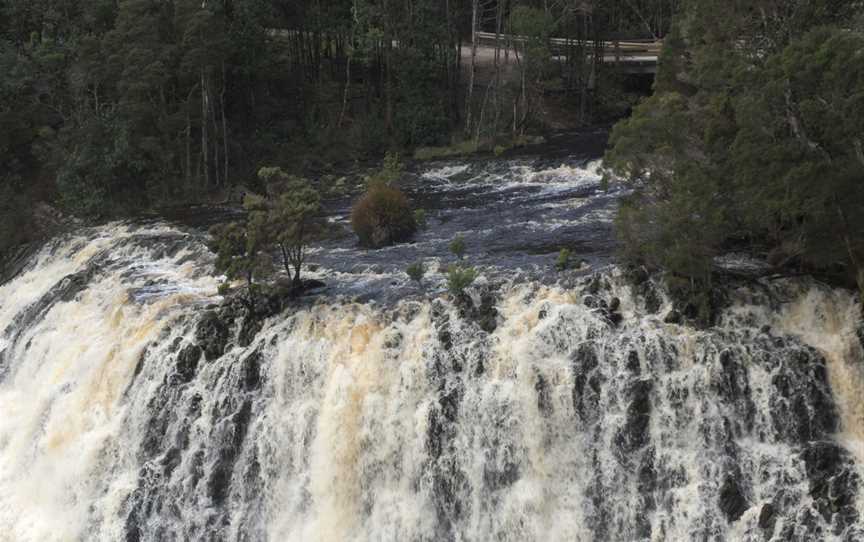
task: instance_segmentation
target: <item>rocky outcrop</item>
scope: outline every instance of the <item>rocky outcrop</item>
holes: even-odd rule
[[[224,320],[225,312],[220,313],[212,309],[206,313],[198,323],[195,333],[195,339],[202,349],[205,357],[207,361],[214,361],[223,355],[229,338],[229,323]]]
[[[720,490],[718,506],[729,522],[734,522],[738,520],[750,506],[743,492],[737,477],[731,475],[727,475]]]
[[[848,452],[836,443],[829,441],[808,443],[802,453],[809,482],[810,494],[818,511],[826,523],[833,526],[834,535],[838,535],[859,519],[856,501],[860,480],[852,460]]]

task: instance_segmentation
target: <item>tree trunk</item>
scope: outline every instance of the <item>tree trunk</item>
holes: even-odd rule
[[[465,131],[466,135],[470,135],[472,128],[472,122],[473,94],[475,81],[477,49],[478,47],[477,28],[479,13],[479,0],[472,0],[472,12],[471,31],[472,35],[471,58],[468,87],[466,101],[466,116]]]
[[[208,122],[209,116],[209,102],[206,76],[204,66],[201,69],[201,96],[202,108],[201,131],[201,137],[204,177],[204,186],[209,188],[211,183],[210,174],[209,136]]]
[[[221,115],[222,119],[223,143],[224,169],[223,179],[226,185],[228,184],[229,168],[229,150],[228,133],[226,113],[225,102],[225,96],[227,83],[226,78],[226,70],[224,60],[222,66],[222,88],[220,96]]]

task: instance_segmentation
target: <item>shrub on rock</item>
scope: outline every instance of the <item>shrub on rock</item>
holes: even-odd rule
[[[454,265],[449,268],[447,277],[448,289],[454,295],[460,296],[464,294],[464,290],[471,285],[475,281],[479,274],[475,268],[458,266]]]
[[[417,229],[415,217],[408,199],[402,191],[397,188],[381,183],[372,183],[368,190],[355,204],[352,210],[351,219],[352,226],[362,246],[377,248],[411,240]]]

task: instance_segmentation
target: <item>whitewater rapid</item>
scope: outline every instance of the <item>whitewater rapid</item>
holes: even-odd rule
[[[732,302],[716,327],[705,331],[663,322],[670,305],[661,288],[649,281],[635,288],[614,267],[571,284],[503,283],[494,294],[493,330],[442,294],[413,295],[391,305],[360,303],[326,296],[257,323],[219,296],[202,237],[165,224],[113,225],[73,233],[44,247],[18,277],[0,287],[0,538],[3,542],[177,540],[286,541],[861,540],[864,534],[862,477],[864,430],[860,307],[851,295],[801,278],[732,289]],[[621,324],[609,317],[616,298],[620,303]]]

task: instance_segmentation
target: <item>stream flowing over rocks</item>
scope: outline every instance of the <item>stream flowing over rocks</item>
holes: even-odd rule
[[[728,285],[727,302],[712,328],[700,330],[669,317],[673,305],[653,278],[635,286],[613,263],[612,213],[617,189],[602,189],[595,163],[578,157],[558,165],[524,161],[434,165],[416,175],[408,191],[429,209],[431,226],[415,243],[376,252],[360,251],[347,239],[313,252],[314,276],[329,286],[267,319],[250,313],[238,302],[220,297],[202,232],[165,222],[118,224],[79,230],[49,242],[0,291],[0,542],[87,541],[666,541],[864,540],[864,329],[855,297],[804,277]],[[443,276],[434,269],[423,292],[401,272],[419,256],[446,265],[446,241],[463,231],[482,277],[461,302],[442,294]],[[557,275],[550,271],[558,246],[582,246],[583,270]],[[550,238],[546,251],[527,249]]]

